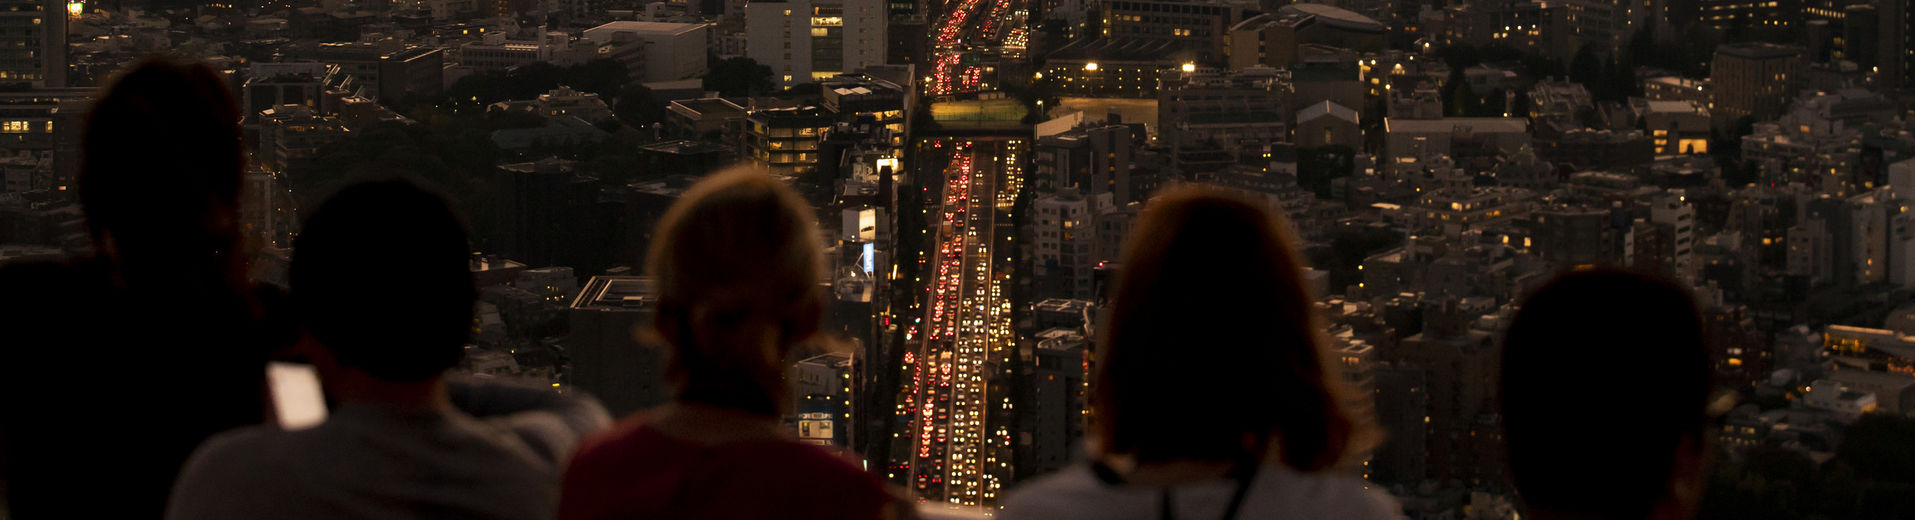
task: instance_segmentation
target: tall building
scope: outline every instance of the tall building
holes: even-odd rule
[[[1054,194],[1039,195],[1031,204],[1031,228],[1026,232],[1033,245],[1031,277],[1037,299],[1051,297],[1077,299],[1093,298],[1093,275],[1096,265],[1092,250],[1095,237],[1092,228],[1096,202],[1085,197],[1075,188],[1066,188]]]
[[[697,78],[706,72],[708,34],[711,30],[711,24],[626,21],[615,21],[585,30],[582,35],[601,45],[612,44],[629,39],[643,42],[641,58],[624,57],[632,79],[643,82],[663,82]]]
[[[790,372],[792,407],[793,417],[788,419],[794,423],[799,441],[819,445],[849,445],[852,429],[853,383],[854,364],[851,355],[839,353],[826,353],[801,360],[793,365]]]
[[[250,122],[255,121],[261,112],[281,105],[299,105],[320,108],[324,89],[323,81],[327,72],[326,64],[314,62],[294,62],[290,63],[253,63],[240,92],[244,120]]]
[[[1854,62],[1864,71],[1879,70],[1880,58],[1883,54],[1882,44],[1880,11],[1873,5],[1868,3],[1854,3],[1844,9],[1840,27],[1841,32],[1836,45],[1834,58]]]
[[[1296,4],[1283,7],[1275,12],[1251,16],[1228,26],[1226,39],[1227,63],[1235,70],[1258,64],[1281,68],[1293,67],[1304,58],[1301,47],[1306,44],[1318,44],[1347,49],[1381,49],[1388,29],[1384,24],[1358,13],[1322,4]]]
[[[596,396],[615,418],[665,403],[671,395],[663,377],[667,355],[661,346],[641,343],[636,332],[639,327],[648,323],[651,315],[653,287],[651,278],[627,276],[594,276],[570,305],[569,318],[571,332],[564,345],[571,362],[569,374],[570,385]]]
[[[302,166],[306,162],[316,157],[323,146],[345,139],[350,133],[337,117],[318,114],[312,107],[301,105],[282,105],[259,113],[260,127],[257,152],[258,162],[268,171],[281,172]]]
[[[28,156],[33,162],[50,161],[52,177],[42,184],[49,188],[71,187],[77,176],[80,163],[79,147],[85,113],[90,107],[89,88],[61,88],[57,89],[37,89],[0,93],[0,155],[14,157]]]
[[[1683,28],[1693,22],[1720,31],[1766,25],[1787,29],[1791,22],[1801,18],[1791,13],[1789,9],[1799,6],[1799,2],[1758,1],[1742,0],[1667,0],[1669,4],[1668,15],[1672,25]]]
[[[1286,141],[1294,91],[1288,72],[1258,65],[1226,73],[1210,69],[1198,69],[1164,80],[1157,93],[1158,105],[1157,129],[1160,141],[1176,146],[1209,142],[1242,150],[1256,152],[1273,143]]]
[[[746,57],[772,69],[772,77],[780,87],[819,81],[836,75],[886,63],[888,7],[884,0],[790,0],[747,3],[745,10],[747,33]]]
[[[1454,299],[1432,304],[1425,309],[1423,331],[1403,339],[1402,360],[1424,369],[1427,380],[1427,407],[1422,426],[1426,440],[1428,477],[1440,480],[1474,478],[1483,473],[1482,462],[1495,459],[1482,451],[1471,435],[1474,425],[1493,413],[1497,391],[1494,380],[1500,366],[1500,356],[1491,333],[1468,327],[1468,321],[1475,316]],[[1391,386],[1401,384],[1392,376],[1377,375],[1379,385]]]
[[[1034,186],[1041,190],[1058,190],[1076,188],[1086,195],[1114,194],[1113,203],[1120,205],[1142,200],[1147,194],[1137,193],[1132,182],[1132,157],[1142,137],[1132,125],[1108,124],[1090,127],[1041,138],[1034,150]]]
[[[1017,474],[1021,476],[1041,475],[1063,468],[1073,460],[1078,446],[1084,437],[1091,349],[1090,343],[1079,330],[1053,328],[1037,333],[1027,385],[1030,390],[1028,405],[1019,407],[1019,417],[1028,424],[1028,445],[1022,447]]]
[[[1729,128],[1743,117],[1752,117],[1758,122],[1772,120],[1780,116],[1794,89],[1790,86],[1799,83],[1799,71],[1802,52],[1801,48],[1765,43],[1724,44],[1717,49],[1712,67],[1710,81],[1715,93],[1714,124],[1718,129]]]
[[[806,106],[793,108],[754,110],[747,115],[744,142],[745,154],[758,164],[769,168],[773,173],[783,175],[806,175],[816,170],[819,159],[819,145],[826,128],[833,126],[834,114],[820,107]]]
[[[439,95],[444,86],[444,51],[436,47],[417,47],[380,56],[377,79],[377,93],[380,99],[389,104],[408,98],[429,98]]]
[[[1635,32],[1644,29],[1654,10],[1650,4],[1641,0],[1569,0],[1565,1],[1567,26],[1574,35],[1578,43],[1577,47],[1593,44],[1605,49],[1616,49],[1626,45]]]
[[[1687,202],[1687,198],[1679,192],[1660,194],[1653,199],[1651,210],[1651,221],[1668,229],[1670,267],[1674,269],[1672,273],[1661,273],[1680,280],[1693,281],[1697,276],[1697,267],[1695,263],[1696,211],[1695,206]]]
[[[67,58],[66,3],[53,0],[9,0],[0,5],[0,84],[26,83],[39,88],[57,88],[66,86]]]
[[[1884,84],[1891,87],[1907,87],[1915,84],[1915,7],[1905,0],[1880,0],[1878,7],[1879,25],[1878,36],[1882,39],[1879,48],[1879,72]]]
[[[1230,27],[1242,19],[1242,8],[1235,4],[1200,2],[1179,2],[1159,0],[1112,0],[1101,2],[1096,9],[1100,14],[1089,21],[1098,26],[1097,35],[1103,38],[1126,42],[1158,41],[1184,43],[1187,48],[1203,49],[1204,57],[1212,60],[1222,58]]]

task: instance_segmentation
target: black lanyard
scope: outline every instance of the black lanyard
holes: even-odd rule
[[[1242,505],[1260,468],[1260,462],[1254,458],[1247,458],[1235,465],[1229,474],[1236,482],[1236,486],[1222,516],[1222,520],[1234,520],[1239,514]],[[1093,472],[1097,479],[1107,485],[1118,486],[1125,484],[1125,478],[1100,460],[1092,463]],[[1167,486],[1160,490],[1160,519],[1165,520],[1175,520],[1175,509],[1172,488]]]

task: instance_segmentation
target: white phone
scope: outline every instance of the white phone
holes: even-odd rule
[[[267,367],[267,380],[279,425],[285,430],[298,430],[318,425],[327,419],[327,410],[317,371],[312,365],[281,362],[270,362]]]

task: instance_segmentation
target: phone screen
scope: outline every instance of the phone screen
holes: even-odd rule
[[[279,425],[286,430],[309,428],[325,421],[327,413],[324,397],[316,370],[312,365],[280,362],[270,362],[267,368],[267,377]]]

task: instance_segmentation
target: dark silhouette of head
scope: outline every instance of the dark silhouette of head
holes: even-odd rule
[[[1367,424],[1345,408],[1342,389],[1320,335],[1286,221],[1261,205],[1211,188],[1189,185],[1171,189],[1148,202],[1129,240],[1112,298],[1093,385],[1094,430],[1102,452],[1135,456],[1140,461],[1190,460],[1235,461],[1264,455],[1255,451],[1273,442],[1285,465],[1308,472],[1343,464],[1367,435]]]
[[[237,199],[244,166],[239,111],[222,75],[203,64],[152,58],[118,76],[94,105],[87,119],[83,145],[83,162],[78,181],[79,194],[95,244],[102,256],[115,262],[131,284],[222,279],[236,284],[243,281],[243,256],[238,249]]]
[[[823,305],[821,240],[812,211],[793,190],[761,171],[741,168],[716,174],[694,185],[662,218],[650,247],[648,271],[655,279],[659,293],[654,331],[674,352],[668,374],[680,400],[766,415],[777,415],[785,404],[783,376],[785,359],[792,348],[815,334],[820,327]]]
[[[1661,507],[1692,507],[1700,486],[1702,453],[1712,374],[1698,311],[1688,292],[1668,282],[1622,271],[1588,270],[1568,273],[1540,288],[1522,304],[1507,333],[1504,348],[1501,395],[1512,476],[1520,494],[1537,515],[1563,514],[1616,518],[1648,518]]]
[[[462,223],[443,198],[406,181],[388,180],[349,185],[317,208],[296,238],[290,273],[291,296],[307,330],[341,366],[360,369],[376,380],[398,382],[428,381],[459,363],[473,322],[476,289],[469,268],[470,250]]]

